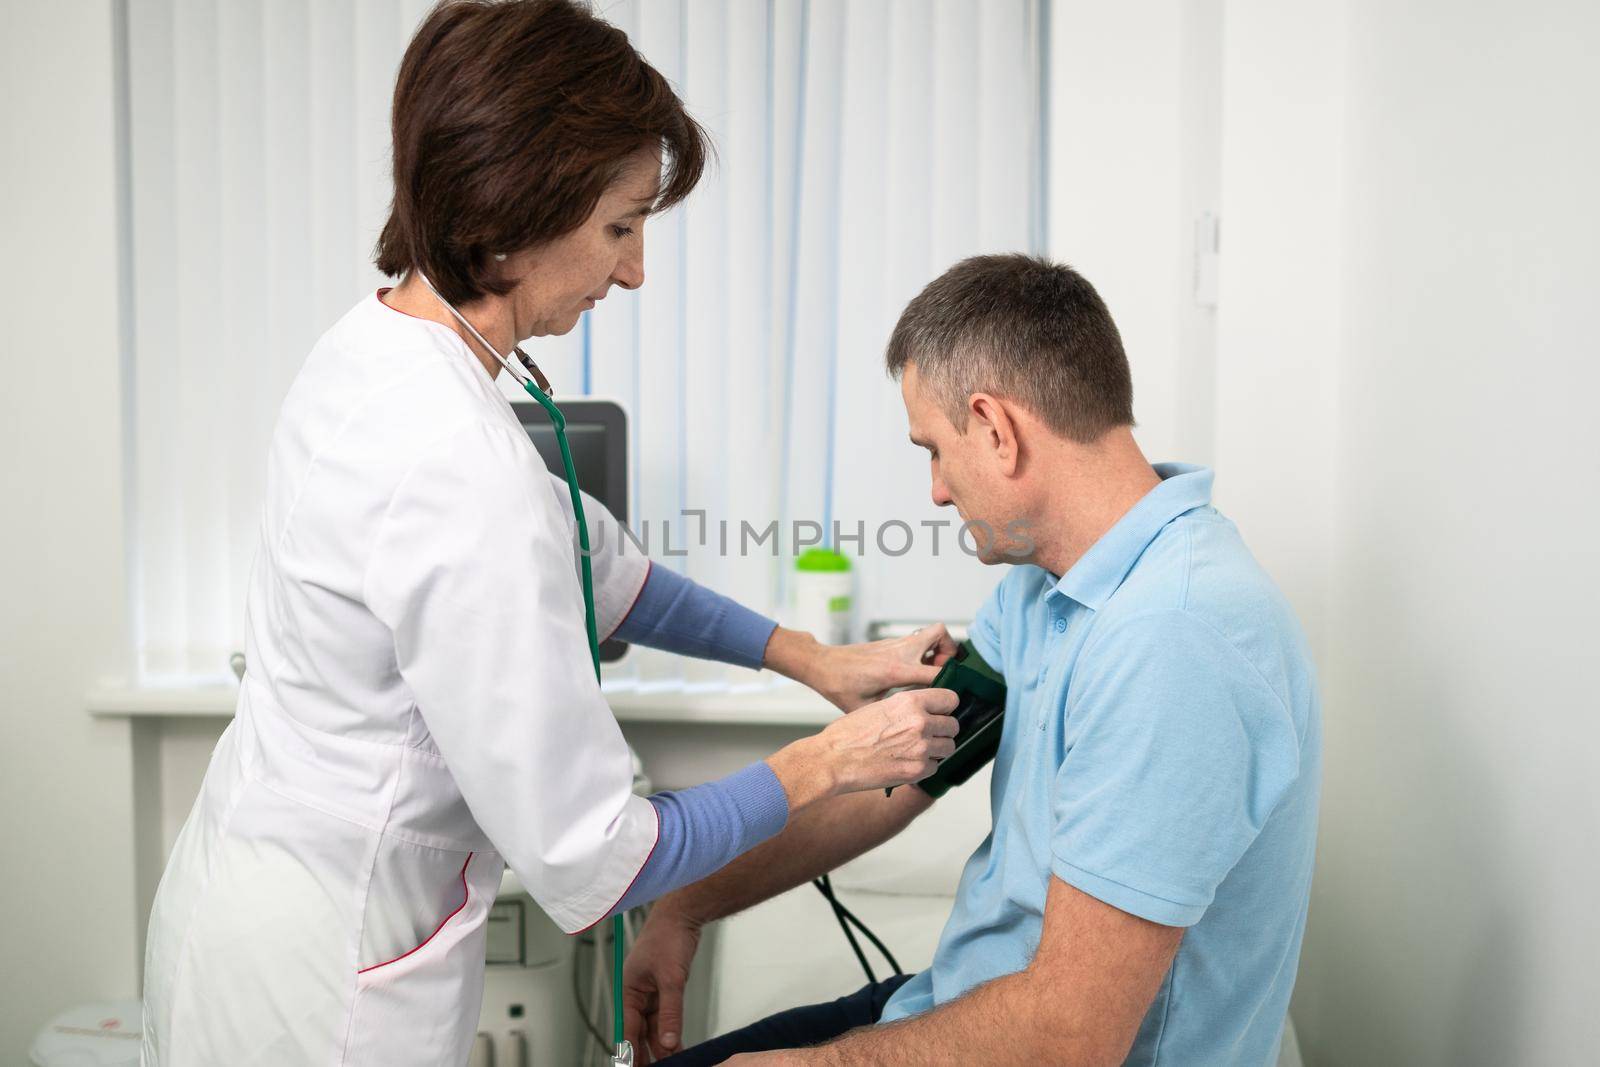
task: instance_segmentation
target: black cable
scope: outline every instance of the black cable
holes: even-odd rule
[[[830,876],[824,875],[814,880],[813,884],[828,902],[869,982],[876,983],[877,979],[852,929],[852,925],[868,938],[893,969],[893,973],[897,976],[904,973],[897,961],[882,940],[875,935],[860,918],[854,915],[834,894]]]
[[[892,953],[881,939],[833,893],[830,878],[827,884],[826,896],[835,910],[836,915],[850,922],[865,935],[878,950],[893,969],[893,976],[899,976],[905,973]]]
[[[868,928],[864,922],[839,901],[835,900],[835,906],[838,912],[858,928],[862,934],[866,936],[882,955],[891,967],[893,976],[898,976],[905,973],[894,956],[883,942]]]
[[[841,912],[841,906],[833,895],[829,878],[826,874],[812,882],[828,902],[834,913],[836,919],[845,935],[869,982],[875,984],[877,979],[853,931]]]
[[[608,1055],[613,1051],[612,1046],[600,1032],[590,1016],[579,982],[579,972],[582,952],[575,952],[571,972],[571,984],[576,1008],[585,1028],[598,1044],[602,1051]],[[591,935],[584,935],[578,939],[580,945],[596,946],[596,942]],[[600,954],[597,946],[593,960],[595,968],[600,965]]]

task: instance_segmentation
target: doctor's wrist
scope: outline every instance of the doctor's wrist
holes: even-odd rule
[[[790,820],[799,810],[841,791],[835,765],[819,737],[812,736],[793,742],[767,758],[766,762],[783,788],[788,801]]]
[[[828,647],[820,643],[809,633],[777,626],[768,640],[763,656],[763,666],[792,680],[811,686],[817,673],[821,657]]]

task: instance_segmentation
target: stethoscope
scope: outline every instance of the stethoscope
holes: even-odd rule
[[[534,361],[517,345],[512,350],[513,360],[500,352],[448,301],[444,299],[426,276],[418,269],[417,276],[440,303],[467,332],[502,365],[533,399],[544,409],[554,428],[561,453],[566,480],[573,506],[579,536],[581,581],[585,612],[586,631],[597,683],[601,679],[589,538],[580,491],[566,434],[564,416],[551,398],[551,384]],[[633,1067],[633,1050],[624,1035],[623,993],[624,924],[620,913],[612,918],[613,954],[613,1067]]]

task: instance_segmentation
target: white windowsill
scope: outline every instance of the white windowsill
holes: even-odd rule
[[[621,689],[606,692],[606,698],[620,723],[671,723],[741,725],[821,726],[836,718],[840,712],[815,693],[798,685],[786,684],[774,687],[741,691],[725,690],[695,691],[678,688],[653,690]],[[93,716],[103,718],[174,718],[227,719],[233,715],[237,689],[227,685],[181,688],[142,688],[111,684],[96,688],[87,697],[87,711]]]

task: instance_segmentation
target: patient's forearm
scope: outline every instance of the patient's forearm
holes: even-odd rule
[[[830,871],[893,837],[934,802],[918,788],[901,788],[888,798],[876,790],[846,794],[813,804],[793,817],[781,833],[741,856],[715,874],[660,899],[657,909],[670,909],[698,925],[731,915]]]
[[[1091,1058],[1073,1042],[1059,1039],[1054,1008],[1063,993],[1026,970],[997,978],[921,1016],[884,1025],[861,1027],[828,1044],[794,1052],[783,1063],[816,1067],[896,1067],[908,1063],[937,1067],[960,1067],[980,1063],[998,1067],[1042,1064],[1083,1065],[1122,1062]]]

